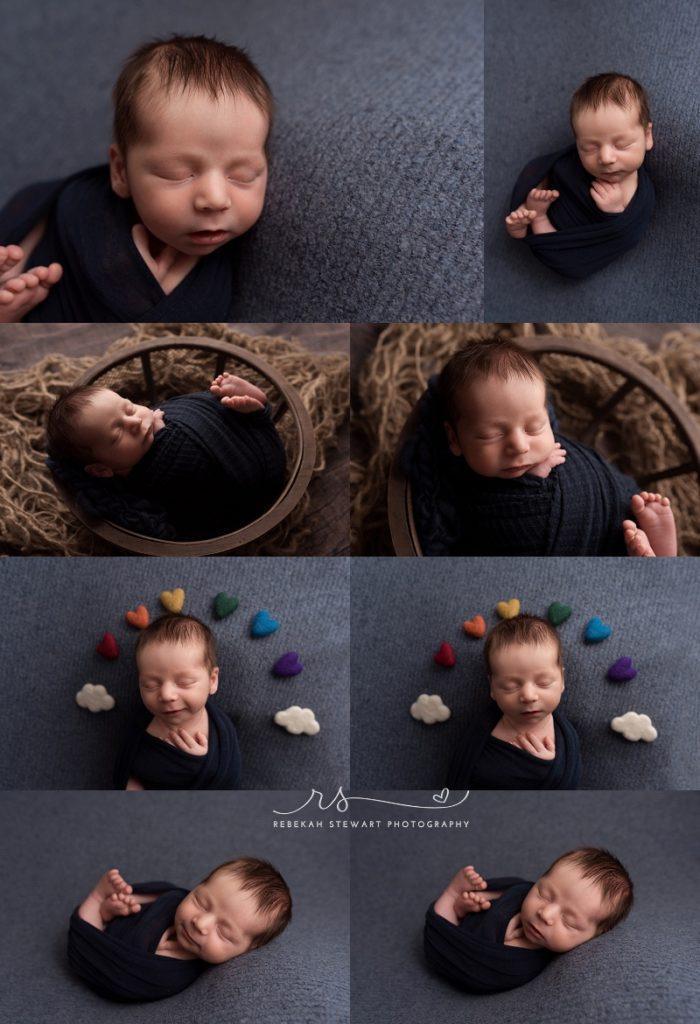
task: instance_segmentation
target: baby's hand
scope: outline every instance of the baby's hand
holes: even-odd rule
[[[491,902],[484,893],[469,891],[464,891],[457,896],[454,903],[454,908],[456,916],[461,920],[467,913],[473,913],[488,910],[491,906]]]
[[[530,474],[540,478],[544,478],[548,477],[552,469],[564,463],[566,459],[566,450],[562,447],[560,443],[556,442],[554,447],[546,459],[532,467],[528,472]]]
[[[171,731],[168,738],[171,743],[178,748],[190,754],[197,756],[202,756],[206,754],[208,750],[208,739],[202,732],[198,731],[191,735],[185,728],[180,728]]]
[[[518,733],[512,743],[527,752],[543,760],[553,760],[555,757],[555,745],[553,740],[549,736],[542,739],[532,732]]]
[[[154,410],[152,423],[154,435],[156,433],[164,427],[164,412],[159,408]]]
[[[591,196],[597,207],[602,211],[608,213],[619,213],[625,211],[625,205],[621,183],[615,182],[608,182],[598,179],[593,181],[590,191]]]

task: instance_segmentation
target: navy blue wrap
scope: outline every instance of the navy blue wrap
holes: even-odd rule
[[[584,168],[577,153],[576,146],[572,145],[563,150],[534,159],[521,172],[515,184],[511,199],[511,211],[524,203],[529,191],[546,179],[548,188],[559,190],[560,195],[548,208],[548,218],[556,229],[554,233],[534,234],[530,230],[523,240],[530,248],[534,256],[549,268],[568,278],[581,279],[599,271],[639,243],[649,224],[655,204],[655,192],[650,178],[643,164],[638,170],[638,188],[625,210],[620,213],[605,213],[598,208],[590,194],[591,185],[594,179]]]
[[[59,261],[64,274],[44,301],[27,314],[25,321],[48,322],[225,322],[233,319],[233,241],[200,259],[170,295],[165,293],[142,258],[130,233],[138,218],[131,200],[119,198],[112,190],[107,165],[81,171],[65,179],[37,183],[18,192],[0,212],[0,244],[20,244],[34,226],[46,219],[46,231],[29,257],[27,268]]]
[[[133,776],[147,789],[168,790],[233,790],[239,787],[241,772],[241,757],[237,734],[233,721],[209,699],[206,705],[209,721],[208,751],[203,755],[193,755],[146,732],[151,716],[142,706],[130,724],[126,739],[117,757],[114,772],[114,785],[116,789],[125,789],[128,779]]]
[[[430,967],[458,987],[475,994],[491,994],[510,990],[529,982],[543,970],[555,955],[546,949],[530,949],[503,945],[509,920],[519,912],[524,899],[533,883],[516,877],[487,879],[488,890],[504,892],[487,910],[466,915],[457,926],[436,914],[433,903],[427,911],[424,932],[424,951]]]
[[[168,882],[137,883],[132,887],[136,893],[159,894],[156,900],[143,906],[137,913],[113,919],[102,931],[80,918],[76,909],[70,918],[67,951],[70,966],[88,986],[104,998],[120,1001],[152,1001],[175,995],[194,982],[208,965],[200,959],[180,959],[157,954],[156,950],[163,935],[172,925],[177,907],[188,894],[188,890],[179,888]]]

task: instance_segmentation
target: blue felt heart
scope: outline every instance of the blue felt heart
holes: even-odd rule
[[[585,628],[584,639],[590,643],[598,643],[610,637],[612,633],[612,628],[604,624],[600,618],[596,616],[590,619]]]
[[[280,622],[274,619],[267,610],[263,609],[256,613],[251,624],[251,636],[255,638],[260,638],[270,635],[280,628]]]
[[[629,681],[636,677],[637,671],[633,665],[632,658],[628,657],[620,657],[608,670],[607,676],[609,680],[618,682]]]

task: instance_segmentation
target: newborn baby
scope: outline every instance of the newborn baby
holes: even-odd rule
[[[225,534],[258,517],[275,501],[284,483],[286,460],[284,448],[272,421],[266,397],[259,387],[226,372],[215,379],[209,391],[168,399],[161,409],[152,410],[97,384],[75,388],[59,398],[51,411],[47,427],[50,467],[88,514],[147,535],[181,540],[205,538]]]
[[[554,432],[547,404],[545,379],[535,359],[515,342],[499,339],[472,342],[452,357],[421,400],[417,430],[402,457],[411,481],[415,520],[425,554],[502,555],[675,555],[677,551],[674,519],[668,498],[638,490],[634,482],[588,447]],[[637,521],[623,518],[631,512]]]
[[[526,240],[536,257],[551,268],[568,277],[583,278],[600,269],[638,243],[647,227],[653,210],[655,191],[643,166],[646,154],[653,146],[652,126],[647,98],[642,85],[625,75],[610,72],[587,79],[573,95],[569,117],[576,144],[563,151],[536,159],[523,170],[513,191],[512,210],[506,218],[506,229],[512,237]]]
[[[526,983],[540,973],[556,954],[565,953],[615,927],[629,914],[633,900],[633,885],[623,865],[606,850],[582,847],[560,856],[534,884],[519,878],[484,879],[471,865],[459,871],[439,898],[427,911],[424,935],[424,949],[431,967],[467,991],[482,994],[506,991]]]
[[[471,724],[466,736],[461,738],[453,760],[447,784],[451,789],[574,789],[578,786],[581,770],[578,736],[575,729],[558,710],[564,688],[564,672],[561,644],[557,631],[548,621],[531,615],[522,614],[501,622],[491,630],[486,640],[484,651],[492,701],[490,708]]]
[[[114,776],[115,787],[119,789],[237,789],[240,781],[241,763],[237,734],[233,722],[209,698],[217,691],[219,674],[215,641],[209,627],[191,615],[167,614],[158,618],[138,635],[135,654],[143,710],[131,724],[128,736],[117,758]]]
[[[143,45],[127,59],[114,89],[114,130],[108,165],[76,173],[67,179],[30,186],[14,197],[0,214],[0,323],[23,320],[97,322],[190,322],[232,320],[234,250],[229,243],[250,229],[261,216],[267,184],[267,141],[273,115],[273,99],[268,84],[244,51],[209,38],[176,36]]]
[[[116,868],[106,872],[69,920],[68,954],[70,965],[87,984],[104,997],[122,1001],[152,1000],[174,995],[192,983],[209,964],[220,964],[267,944],[284,930],[291,918],[292,899],[284,879],[270,863],[245,856],[220,865],[190,892],[165,882],[128,885]]]

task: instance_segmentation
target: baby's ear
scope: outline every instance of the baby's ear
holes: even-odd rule
[[[652,126],[652,122],[649,122],[645,130],[645,147],[647,152],[652,149],[654,144],[653,139]]]
[[[447,436],[449,449],[452,454],[456,456],[462,456],[462,451],[456,433],[452,425],[448,422],[444,420],[444,426]]]
[[[126,163],[117,144],[112,144],[109,150],[110,172],[110,180],[113,191],[121,198],[129,198],[130,192],[126,170]]]
[[[98,464],[90,464],[85,466],[85,472],[92,476],[103,478],[108,478],[114,476],[114,471],[110,468],[102,464],[96,463]]]
[[[218,688],[219,668],[215,667],[212,671],[210,677],[210,694],[214,694]]]

